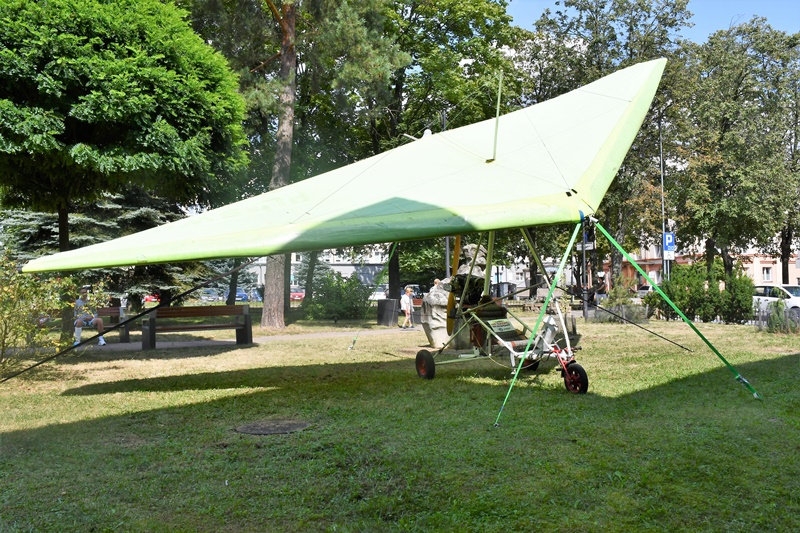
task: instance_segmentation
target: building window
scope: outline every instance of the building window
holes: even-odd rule
[[[770,267],[762,267],[762,280],[765,282],[771,282],[772,278],[771,274],[772,268]]]

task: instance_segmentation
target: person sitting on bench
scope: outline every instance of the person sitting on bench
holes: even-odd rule
[[[104,328],[103,320],[89,311],[87,306],[88,298],[88,286],[82,286],[79,291],[79,296],[75,302],[74,311],[74,315],[75,319],[74,324],[75,329],[74,332],[75,340],[73,345],[77,347],[81,342],[82,329],[88,326],[96,328],[99,334],[98,345],[103,346],[106,342],[103,336]]]

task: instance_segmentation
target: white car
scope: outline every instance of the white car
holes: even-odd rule
[[[375,288],[369,298],[370,301],[375,301],[382,300],[387,298],[388,287],[382,285]]]
[[[800,285],[782,285],[778,286],[766,285],[760,285],[755,287],[753,299],[754,305],[760,312],[767,312],[771,303],[781,300],[784,302],[785,309],[795,318],[800,318]]]

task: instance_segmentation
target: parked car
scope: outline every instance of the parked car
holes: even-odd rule
[[[654,290],[652,286],[648,285],[642,285],[637,289],[637,293],[636,293],[638,298],[643,298],[645,297]]]
[[[221,294],[215,289],[209,288],[205,288],[200,291],[199,299],[202,301],[218,301],[222,299]]]
[[[369,298],[370,302],[371,301],[385,300],[388,296],[388,286],[382,285],[375,287]]]
[[[290,301],[302,301],[305,296],[305,289],[301,287],[294,286],[290,288]]]
[[[781,285],[777,286],[769,285],[759,285],[755,287],[753,299],[754,305],[760,312],[767,312],[771,303],[781,300],[784,302],[785,309],[791,313],[794,317],[800,319],[800,285]]]
[[[409,284],[404,286],[400,294],[400,298],[405,292],[406,288],[412,288],[412,298],[417,299],[421,299],[424,295],[421,286],[417,284]]]
[[[245,302],[249,301],[249,298],[246,292],[242,289],[237,289],[235,295],[235,301],[238,301]],[[227,301],[229,292],[226,292],[225,297],[224,299]]]

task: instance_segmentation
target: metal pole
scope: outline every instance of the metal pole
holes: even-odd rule
[[[588,320],[589,315],[588,312],[588,277],[586,255],[586,250],[587,240],[586,236],[587,232],[587,217],[582,222],[582,273],[581,277],[582,291],[581,295],[582,299],[583,316],[584,320]]]
[[[446,235],[445,240],[445,277],[450,276],[450,237]]]
[[[666,231],[665,220],[665,209],[664,186],[664,168],[663,147],[662,124],[662,116],[660,113],[658,125],[659,131],[659,144],[660,166],[661,196],[661,208],[662,230],[661,242],[662,250],[662,280],[669,280],[669,260],[665,258],[664,239]]]

